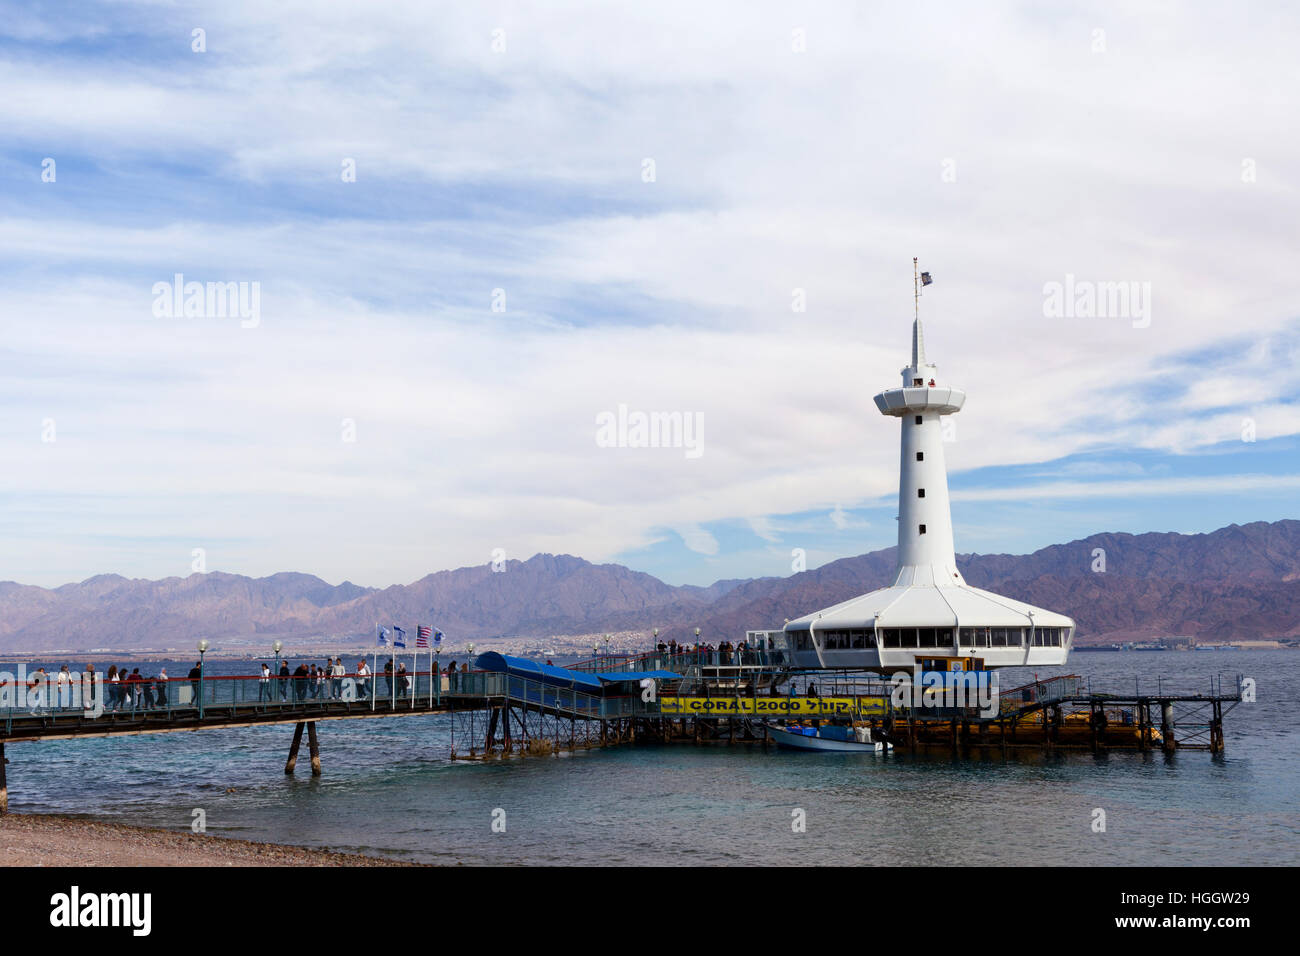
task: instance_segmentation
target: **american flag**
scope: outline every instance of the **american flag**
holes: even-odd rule
[[[429,646],[428,642],[432,632],[431,626],[417,625],[417,635],[416,648],[426,648]]]

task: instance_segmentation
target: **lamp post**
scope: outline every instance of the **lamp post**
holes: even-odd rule
[[[473,670],[474,650],[474,645],[472,642],[468,644],[468,656],[467,667]]]
[[[200,721],[204,716],[203,695],[204,681],[204,666],[205,654],[210,645],[208,639],[202,639],[197,643],[197,648],[200,654],[199,680],[198,697],[198,707]]]

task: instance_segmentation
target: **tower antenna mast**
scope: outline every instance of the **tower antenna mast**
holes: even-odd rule
[[[919,303],[920,291],[918,271],[918,257],[913,257],[914,273],[914,319],[919,319]]]

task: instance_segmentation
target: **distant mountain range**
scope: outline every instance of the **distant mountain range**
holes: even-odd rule
[[[891,582],[895,567],[895,548],[840,560],[790,577],[720,581],[707,588],[669,585],[652,576],[613,564],[596,565],[573,556],[540,554],[494,573],[488,565],[436,572],[412,583],[374,590],[345,582],[335,587],[312,575],[285,572],[258,579],[217,572],[154,581],[107,574],[52,589],[0,582],[0,651],[187,646],[198,637],[254,640],[316,636],[370,640],[376,623],[434,623],[455,640],[511,636],[547,636],[660,629],[661,636],[686,639],[698,625],[707,640],[737,639],[748,629],[770,627]],[[1079,644],[1185,634],[1205,639],[1300,637],[1300,520],[1228,526],[1208,534],[1101,534],[1024,555],[960,555],[957,562],[969,583],[1071,615],[1079,625]],[[1096,548],[1105,551],[1105,572],[1094,570]]]

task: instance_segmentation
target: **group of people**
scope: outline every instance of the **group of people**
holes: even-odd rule
[[[276,700],[277,694],[280,702],[315,700],[342,700],[344,679],[350,677],[354,680],[357,700],[367,700],[372,692],[371,683],[374,676],[365,658],[359,661],[355,671],[349,673],[341,657],[328,659],[324,665],[302,662],[291,671],[288,660],[281,660],[278,672],[273,673],[269,664],[263,662],[259,679],[259,702]],[[385,683],[381,691],[375,690],[381,698],[392,696],[406,697],[412,693],[413,684],[405,662],[389,658],[384,664],[382,671]],[[438,673],[450,676],[450,684],[454,688],[458,671],[457,662],[453,660]]]
[[[93,707],[102,693],[102,709],[109,712],[158,709],[183,703],[168,691],[169,679],[165,665],[155,675],[142,673],[139,667],[110,665],[104,674],[97,672],[94,664],[87,664],[84,673],[72,674],[67,664],[51,675],[42,665],[29,675],[28,684],[34,714],[43,708]],[[324,665],[303,662],[291,671],[288,660],[282,660],[277,672],[267,663],[261,663],[258,702],[320,700],[342,700],[345,677],[353,678],[357,701],[368,699],[373,692],[383,698],[391,696],[408,697],[413,691],[413,673],[408,672],[406,662],[389,658],[383,666],[384,687],[372,690],[373,673],[365,658],[359,661],[354,671],[350,672],[341,657],[328,659]],[[185,675],[191,686],[191,703],[197,703],[203,690],[203,669],[200,661]],[[455,690],[458,683],[458,664],[453,660],[437,672],[447,679],[442,686]],[[209,703],[213,702],[214,694],[209,692]]]
[[[657,649],[661,655],[666,654],[674,656],[695,654],[703,657],[705,663],[716,664],[739,664],[744,662],[743,654],[751,649],[745,640],[740,642],[723,641],[715,645],[707,643],[687,644],[679,644],[675,639],[667,642],[658,642]]]
[[[269,665],[264,662],[261,666],[261,674],[259,678],[259,701],[274,701],[277,689],[281,702],[288,701],[292,685],[293,700],[300,701],[311,699],[341,699],[344,679],[347,675],[346,667],[341,658],[328,658],[325,665],[301,663],[291,672],[288,660],[282,660],[278,673],[273,675]],[[355,674],[359,691],[364,694],[370,675],[366,662],[361,660]]]
[[[49,674],[42,665],[30,676],[29,691],[35,691],[31,696],[34,712],[44,706],[60,708],[75,707],[93,708],[102,686],[104,711],[115,711],[126,709],[152,709],[166,707],[168,703],[167,674],[164,666],[157,675],[144,675],[137,666],[128,672],[125,666],[111,665],[102,677],[96,672],[94,664],[87,664],[84,673],[72,674],[65,663],[56,674]]]

